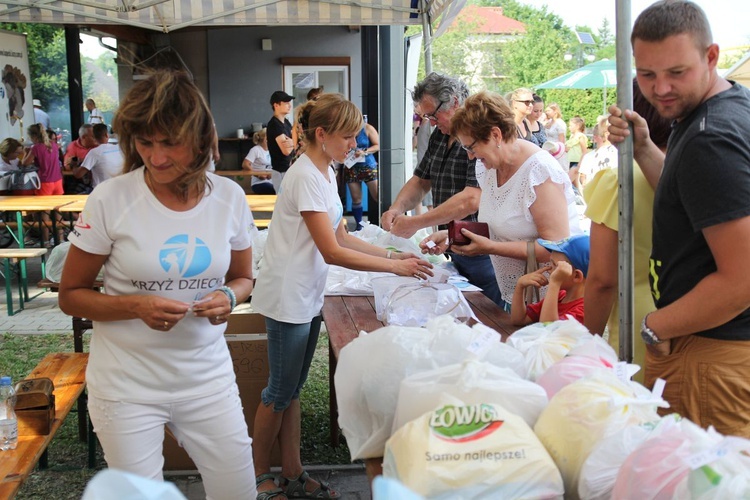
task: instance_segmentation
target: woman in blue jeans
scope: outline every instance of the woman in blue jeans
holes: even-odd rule
[[[369,244],[349,234],[346,230],[332,161],[343,162],[346,155],[356,145],[355,138],[363,126],[363,118],[356,106],[339,94],[324,94],[316,101],[310,101],[301,108],[299,121],[305,133],[306,151],[289,169],[278,194],[262,264],[252,302],[254,310],[265,316],[268,335],[269,383],[262,393],[255,420],[253,449],[259,499],[282,498],[338,498],[339,494],[324,483],[313,480],[304,470],[300,458],[301,420],[299,396],[307,376],[319,334],[326,279],[330,264],[366,271],[392,272],[399,275],[423,278],[432,275],[430,264],[413,254],[395,253]],[[277,438],[281,447],[282,469],[279,479],[270,473],[271,449]]]

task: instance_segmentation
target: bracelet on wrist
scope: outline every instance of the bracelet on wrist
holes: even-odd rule
[[[227,296],[230,301],[230,312],[234,310],[236,306],[236,296],[234,292],[230,287],[226,286],[221,287],[216,290],[219,291],[223,293]]]
[[[392,255],[392,250],[387,250],[386,255],[386,259],[391,259]]]

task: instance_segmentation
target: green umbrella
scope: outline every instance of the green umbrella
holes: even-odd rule
[[[536,89],[556,89],[560,90],[571,89],[586,89],[603,88],[604,110],[606,115],[606,104],[607,88],[612,87],[616,87],[617,83],[616,74],[616,61],[612,60],[604,59],[584,66],[548,81],[535,86]]]

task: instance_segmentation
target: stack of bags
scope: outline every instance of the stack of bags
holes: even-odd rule
[[[619,362],[610,346],[574,320],[532,325],[517,332],[503,345],[498,334],[480,324],[470,328],[447,317],[439,317],[422,328],[386,327],[362,336],[341,351],[335,379],[339,408],[339,421],[350,448],[352,459],[383,457],[384,479],[373,492],[406,488],[416,495],[431,499],[534,498],[750,498],[750,440],[724,437],[712,430],[706,431],[674,414],[660,419],[655,409],[668,406],[657,390],[654,394],[630,379],[639,367]]]

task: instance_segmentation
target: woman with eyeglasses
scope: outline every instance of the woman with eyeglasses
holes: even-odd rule
[[[532,91],[526,88],[519,88],[506,95],[506,99],[510,105],[513,113],[517,137],[531,142],[540,147],[544,143],[539,141],[532,133],[529,118],[532,112],[534,101]]]
[[[517,280],[524,274],[527,257],[527,242],[541,238],[556,241],[582,232],[570,179],[557,161],[547,152],[528,141],[518,139],[516,113],[500,95],[490,92],[481,92],[468,98],[463,107],[456,111],[451,122],[452,129],[471,159],[477,158],[477,178],[481,191],[478,219],[489,224],[490,239],[463,229],[463,234],[472,241],[469,245],[451,247],[451,251],[461,255],[490,255],[502,296],[509,310]],[[447,250],[447,232],[437,232],[428,238],[437,245],[432,249],[427,249],[426,241],[421,244],[424,252],[439,253]],[[549,252],[535,242],[535,254],[539,262],[549,261]],[[481,161],[486,168],[480,168]]]

